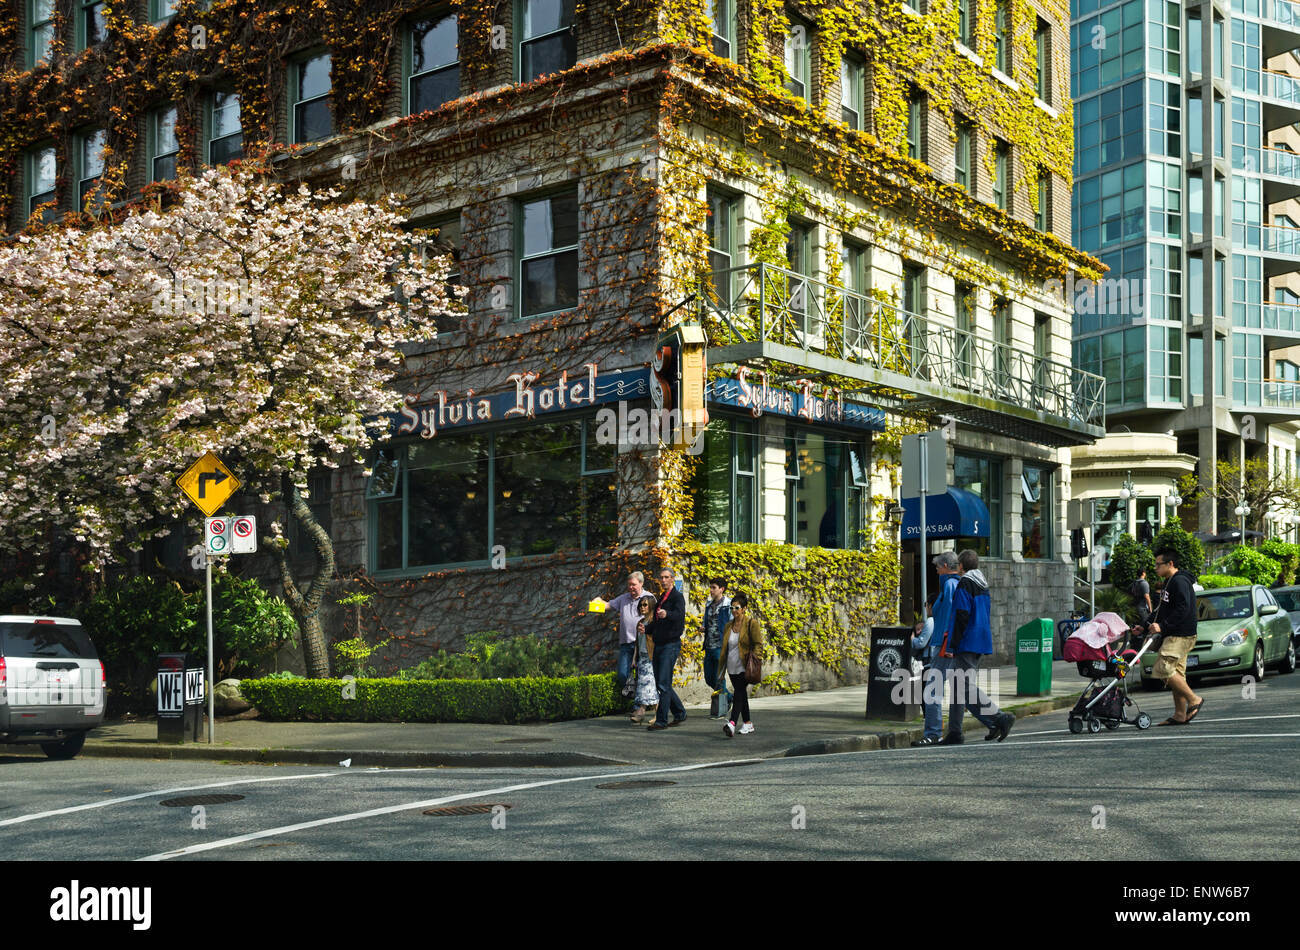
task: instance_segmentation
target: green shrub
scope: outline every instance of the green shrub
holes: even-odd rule
[[[1281,564],[1250,546],[1240,545],[1216,561],[1213,566],[1216,571],[1247,578],[1249,583],[1267,586],[1273,584],[1282,568]]]
[[[112,582],[75,611],[103,658],[110,689],[111,712],[151,711],[156,707],[148,686],[156,674],[158,653],[183,652],[202,657],[207,653],[205,593],[201,590],[187,590],[176,581],[149,576],[135,576]],[[214,663],[216,679],[256,672],[284,642],[292,642],[297,628],[289,608],[282,600],[269,596],[256,580],[244,580],[224,572],[213,572]]]
[[[1188,532],[1177,521],[1169,521],[1154,537],[1150,548],[1153,553],[1167,547],[1175,551],[1175,562],[1178,568],[1197,575],[1205,570],[1205,558],[1204,549],[1200,541]],[[1152,576],[1149,570],[1149,579]]]
[[[1212,589],[1229,587],[1246,586],[1251,583],[1249,579],[1245,577],[1216,574],[1204,574],[1198,577],[1198,581],[1205,589]]]
[[[1110,588],[1098,587],[1094,593],[1094,605],[1097,613],[1108,611],[1117,614],[1131,624],[1137,622],[1136,601],[1127,591],[1116,586]]]
[[[1300,569],[1300,544],[1290,543],[1275,538],[1264,541],[1258,550],[1263,554],[1278,562],[1282,566],[1277,582],[1281,586],[1289,586],[1295,583],[1297,573]]]
[[[1112,583],[1118,588],[1127,592],[1138,578],[1140,570],[1147,570],[1149,580],[1155,576],[1154,556],[1150,549],[1136,541],[1131,535],[1125,534],[1120,536],[1111,553],[1110,574]]]
[[[569,720],[601,716],[627,708],[627,700],[618,692],[614,673],[558,678],[402,680],[397,678],[355,680],[355,698],[343,699],[343,679],[288,680],[267,678],[242,681],[241,692],[267,719],[285,720],[376,722],[457,722],[512,723]]]
[[[527,635],[504,639],[498,631],[472,635],[467,638],[467,649],[461,653],[438,652],[410,669],[399,671],[397,678],[404,680],[470,679],[486,679],[530,677],[569,677],[581,675],[582,648],[568,646],[534,636]]]
[[[354,638],[334,644],[333,649],[336,659],[336,669],[340,675],[351,675],[358,678],[368,671],[364,661],[373,653],[373,648],[360,638]]]

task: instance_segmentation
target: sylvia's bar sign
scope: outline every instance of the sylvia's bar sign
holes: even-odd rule
[[[522,371],[506,377],[512,388],[504,392],[484,394],[469,389],[462,394],[441,390],[432,394],[432,401],[420,405],[420,396],[414,393],[406,394],[403,407],[394,416],[397,436],[416,434],[428,439],[445,429],[517,419],[530,419],[541,414],[584,408],[615,400],[646,397],[649,392],[647,369],[625,371],[601,375],[597,363],[587,363],[579,373],[561,372],[555,382],[539,385],[540,374],[530,371]]]

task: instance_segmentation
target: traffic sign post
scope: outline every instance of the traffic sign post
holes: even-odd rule
[[[210,745],[214,744],[214,690],[210,688],[213,681],[213,633],[212,608],[211,556],[233,553],[233,526],[230,519],[212,518],[225,502],[238,491],[242,483],[213,453],[207,452],[177,479],[177,484],[186,495],[208,518],[205,527],[205,580],[208,654],[207,658],[208,740]],[[249,533],[255,549],[255,532],[250,526]],[[220,530],[216,530],[216,523],[220,523]]]

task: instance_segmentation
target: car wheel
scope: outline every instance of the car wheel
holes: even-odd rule
[[[1289,640],[1286,653],[1281,661],[1277,664],[1276,669],[1279,673],[1286,674],[1294,672],[1296,665],[1296,649],[1294,640]]]
[[[1251,674],[1254,678],[1255,682],[1261,682],[1265,675],[1264,652],[1264,648],[1262,642],[1257,641],[1254,654],[1251,670]]]
[[[72,759],[81,752],[85,742],[86,732],[81,732],[57,742],[41,742],[41,747],[49,759],[58,760]]]
[[[1164,688],[1164,681],[1157,678],[1144,678],[1141,679],[1141,686],[1146,691],[1158,691]]]

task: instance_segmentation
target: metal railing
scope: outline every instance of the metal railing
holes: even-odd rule
[[[1290,28],[1300,30],[1300,6],[1287,0],[1270,0],[1266,7],[1260,11],[1266,14],[1266,19],[1271,19],[1280,25]]]
[[[1270,225],[1246,225],[1234,224],[1234,241],[1246,247],[1257,248],[1263,251],[1283,255],[1300,257],[1300,229],[1291,227]],[[1239,231],[1242,239],[1237,241]]]
[[[1261,159],[1262,173],[1281,177],[1296,178],[1300,179],[1300,154],[1288,150],[1268,147],[1262,147],[1261,152]]]
[[[895,307],[867,295],[835,287],[771,264],[759,263],[714,272],[702,298],[704,322],[711,346],[751,343],[774,343],[965,393],[969,393],[1056,416],[1075,424],[1104,425],[1105,378]]]
[[[1234,404],[1250,407],[1288,409],[1300,409],[1300,381],[1257,379],[1250,380],[1233,378]],[[1235,395],[1239,388],[1244,391],[1245,399],[1238,401]]]
[[[1294,105],[1300,104],[1300,80],[1285,73],[1267,69],[1260,69],[1261,95]]]
[[[1234,311],[1244,307],[1249,315],[1252,308],[1260,312],[1260,325],[1263,329],[1291,333],[1300,333],[1300,305],[1280,303],[1249,303],[1242,301],[1234,301]],[[1236,318],[1240,326],[1240,318]]]

